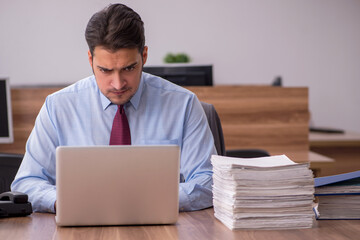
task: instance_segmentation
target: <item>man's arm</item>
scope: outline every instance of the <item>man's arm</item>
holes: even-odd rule
[[[213,137],[210,129],[208,125],[207,119],[200,103],[198,99],[195,96],[189,104],[184,127],[184,134],[181,155],[181,176],[184,180],[180,184],[179,195],[180,211],[190,211],[202,209],[212,206],[212,166],[210,160],[211,155],[216,153]]]
[[[32,204],[34,211],[45,212],[54,212],[54,205],[56,198],[55,175],[55,151],[58,141],[56,131],[54,126],[50,119],[48,105],[48,98],[42,107],[38,115],[33,129],[26,144],[26,152],[23,160],[14,181],[11,186],[11,191],[19,191],[28,194],[29,200]]]

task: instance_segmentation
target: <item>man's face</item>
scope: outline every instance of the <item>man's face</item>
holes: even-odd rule
[[[139,53],[138,48],[130,49],[125,48],[112,52],[100,46],[95,47],[93,57],[89,51],[88,53],[90,65],[91,65],[96,79],[97,84],[100,90],[113,104],[119,105],[126,104],[137,91],[140,81],[142,72],[142,68],[146,61],[147,57],[147,47],[145,47],[143,53]]]

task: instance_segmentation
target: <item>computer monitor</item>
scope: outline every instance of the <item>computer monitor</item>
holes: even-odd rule
[[[12,118],[10,89],[9,80],[8,78],[0,78],[0,143],[11,143],[14,141],[13,134],[13,125]]]
[[[213,82],[212,65],[196,66],[184,66],[182,65],[178,66],[174,66],[169,64],[168,66],[144,66],[143,71],[163,78],[178,85],[183,86],[212,86]]]

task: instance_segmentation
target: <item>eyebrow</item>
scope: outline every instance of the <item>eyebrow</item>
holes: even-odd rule
[[[138,63],[139,62],[134,62],[136,63],[133,63],[121,69],[123,69],[135,67]]]
[[[134,62],[136,63],[133,63],[129,65],[122,68],[120,69],[123,70],[127,68],[130,68],[135,67],[138,63],[139,62]],[[101,66],[97,66],[97,68],[98,68],[105,71],[111,71],[114,69],[109,69]]]
[[[96,67],[98,68],[105,71],[111,71],[113,69],[108,69],[104,67],[98,66]]]

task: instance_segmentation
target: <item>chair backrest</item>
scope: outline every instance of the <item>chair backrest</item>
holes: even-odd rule
[[[214,138],[215,145],[218,155],[225,155],[225,146],[223,133],[220,119],[213,105],[208,103],[202,102],[201,103],[205,113],[211,130]]]
[[[218,155],[234,157],[240,157],[244,158],[259,157],[269,156],[269,153],[267,151],[260,149],[241,149],[225,150],[225,145],[223,133],[220,119],[216,111],[214,106],[211,104],[203,102],[201,102],[203,108],[207,117],[208,122],[214,138],[215,145]]]
[[[23,154],[10,154],[0,153],[0,193],[10,191],[10,186],[15,177],[16,174],[21,163],[23,158]]]

